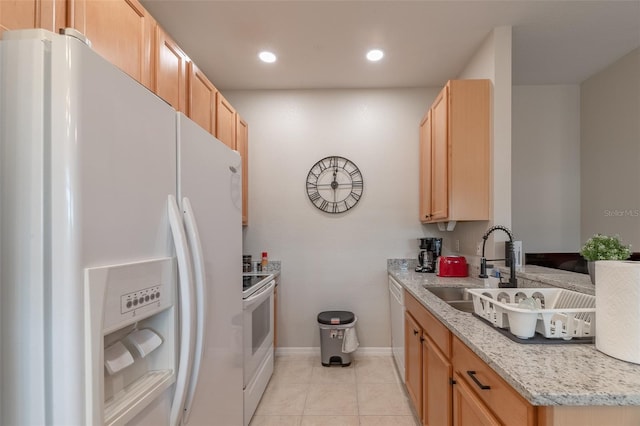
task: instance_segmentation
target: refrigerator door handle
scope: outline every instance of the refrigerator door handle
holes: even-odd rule
[[[183,424],[187,424],[196,390],[203,353],[204,343],[204,331],[207,315],[206,279],[203,252],[196,220],[189,199],[185,196],[182,203],[184,215],[184,220],[189,244],[193,259],[194,272],[195,276],[196,318],[197,323],[196,328],[194,362],[191,376],[184,406]]]
[[[168,195],[168,213],[170,226],[175,246],[179,272],[180,328],[180,335],[179,362],[176,383],[176,388],[170,412],[170,426],[177,426],[181,419],[187,388],[193,360],[193,345],[195,334],[195,314],[194,309],[195,301],[193,287],[193,275],[191,267],[191,257],[181,214],[174,196]]]

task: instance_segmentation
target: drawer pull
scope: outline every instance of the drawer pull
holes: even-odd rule
[[[489,390],[490,388],[490,386],[489,385],[485,385],[483,384],[475,377],[476,371],[470,370],[468,370],[467,373],[480,389],[485,390]]]
[[[413,330],[414,335],[418,335],[419,331],[417,330]]]

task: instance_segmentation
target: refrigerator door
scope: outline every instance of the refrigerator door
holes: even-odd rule
[[[176,193],[175,111],[141,85],[102,58],[78,40],[40,30],[30,30],[25,36],[2,41],[2,69],[0,113],[0,174],[1,290],[2,391],[0,424],[35,424],[60,425],[95,424],[95,413],[87,413],[87,390],[93,388],[96,380],[102,381],[104,372],[90,369],[91,360],[86,359],[84,270],[88,268],[172,256],[171,241],[167,219],[167,195]],[[158,402],[146,410],[155,419],[168,419],[169,388]]]
[[[207,318],[199,326],[203,327],[203,341],[199,372],[190,382],[191,386],[187,393],[182,424],[191,425],[211,424],[222,425],[241,425],[243,421],[242,321],[241,250],[241,160],[238,153],[231,150],[185,116],[178,113],[178,198],[184,211],[191,210],[196,224],[202,251],[201,255],[204,266],[204,287],[202,305],[205,311],[200,318]]]

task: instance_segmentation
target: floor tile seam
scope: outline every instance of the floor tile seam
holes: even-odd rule
[[[361,423],[360,414],[360,401],[358,391],[358,390],[357,369],[357,367],[354,371],[355,381],[355,390],[356,406],[356,410],[358,418],[358,425],[362,424]]]
[[[309,395],[311,392],[312,383],[310,383],[309,383],[306,391],[304,403],[303,402],[302,409],[301,418],[299,424],[302,425],[303,421],[303,417],[304,417],[307,406],[307,402],[309,398]],[[311,378],[310,377],[310,382],[311,382]]]

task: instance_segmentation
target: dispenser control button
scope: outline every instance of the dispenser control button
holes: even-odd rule
[[[121,314],[125,314],[129,312],[141,309],[155,309],[160,306],[160,295],[161,285],[156,285],[146,288],[137,290],[120,296],[120,302]]]

